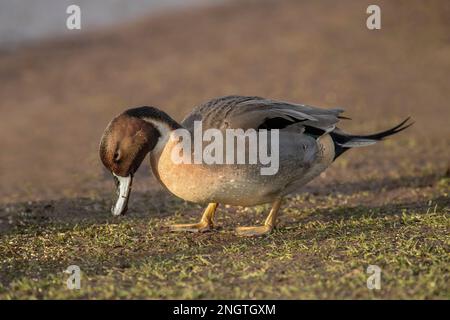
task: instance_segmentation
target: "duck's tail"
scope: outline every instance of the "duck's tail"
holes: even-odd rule
[[[333,140],[335,147],[335,155],[334,160],[338,157],[343,153],[351,148],[368,146],[376,143],[380,141],[389,136],[393,135],[402,131],[414,124],[414,122],[407,123],[411,118],[409,117],[396,126],[388,130],[368,135],[352,135],[344,132],[339,129],[333,130],[330,134]]]

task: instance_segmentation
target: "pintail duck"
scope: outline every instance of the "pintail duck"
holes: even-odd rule
[[[412,125],[407,119],[389,130],[369,135],[354,135],[346,133],[336,126],[340,119],[349,119],[341,116],[343,109],[325,109],[304,105],[266,99],[260,97],[228,96],[211,100],[197,107],[179,124],[163,111],[153,107],[143,107],[128,109],[113,119],[108,125],[102,137],[100,145],[100,158],[106,168],[112,172],[118,191],[118,199],[112,210],[113,215],[120,215],[126,212],[134,174],[147,154],[149,154],[152,171],[159,182],[174,195],[191,202],[208,204],[199,223],[192,224],[181,224],[170,226],[173,231],[203,232],[213,228],[213,218],[219,203],[232,205],[251,206],[266,203],[272,203],[272,207],[263,226],[239,227],[236,234],[246,236],[256,236],[269,233],[275,226],[282,199],[287,195],[298,191],[303,186],[317,176],[342,154],[351,148],[371,145],[403,130]],[[228,129],[253,129],[258,132],[270,132],[278,130],[278,170],[275,174],[263,175],[260,170],[264,165],[260,163],[244,164],[193,163],[175,162],[171,156],[180,139],[173,134],[180,129],[185,129],[193,137],[196,121],[201,121],[203,132],[208,129],[216,129],[223,133]],[[193,148],[187,152],[196,153]]]

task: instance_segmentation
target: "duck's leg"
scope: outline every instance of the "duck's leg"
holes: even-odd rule
[[[209,203],[202,216],[200,222],[192,224],[176,224],[170,226],[171,231],[194,232],[204,232],[213,229],[213,219],[218,203]]]
[[[281,198],[276,200],[273,204],[270,212],[268,216],[265,221],[264,225],[260,226],[244,227],[239,227],[235,230],[239,236],[245,236],[249,237],[256,236],[261,236],[270,233],[276,225],[276,221],[281,203],[282,199]]]

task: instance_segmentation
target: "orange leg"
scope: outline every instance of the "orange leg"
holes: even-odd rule
[[[246,237],[260,236],[268,234],[272,231],[276,224],[276,220],[278,216],[279,209],[282,201],[282,199],[277,199],[273,204],[272,208],[268,216],[265,221],[264,225],[260,226],[242,227],[237,228],[236,231],[239,236],[248,236]]]
[[[218,203],[209,203],[202,216],[200,222],[192,224],[176,224],[170,226],[171,231],[180,232],[205,232],[213,229],[213,218],[216,210],[218,206]]]

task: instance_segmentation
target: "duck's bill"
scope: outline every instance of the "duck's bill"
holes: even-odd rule
[[[129,196],[131,191],[132,179],[132,175],[125,177],[118,176],[113,173],[113,176],[116,183],[117,192],[118,198],[115,204],[111,210],[112,214],[116,216],[125,214],[128,208],[128,204]]]

